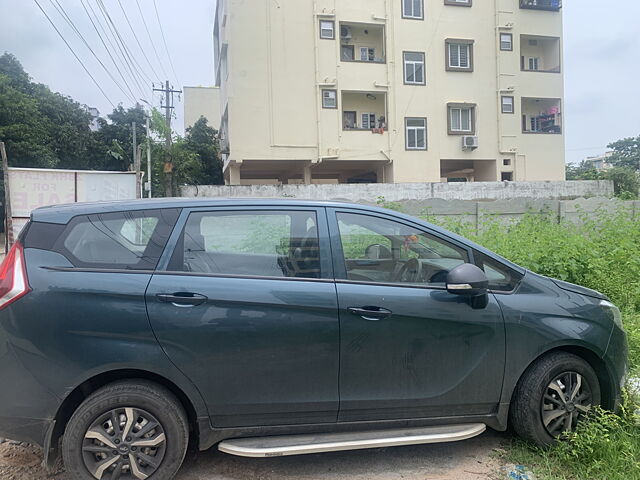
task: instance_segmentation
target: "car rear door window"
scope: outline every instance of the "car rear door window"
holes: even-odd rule
[[[195,273],[271,277],[320,278],[320,253],[316,213],[312,211],[262,211],[233,211],[199,212],[191,213],[186,223],[182,238],[171,263],[171,269]],[[181,255],[181,260],[175,260]]]
[[[154,270],[179,214],[179,209],[136,211],[86,215],[75,217],[69,224],[53,249],[66,256],[74,266],[88,268],[144,270]]]

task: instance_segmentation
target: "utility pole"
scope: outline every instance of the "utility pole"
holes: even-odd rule
[[[14,240],[13,223],[10,194],[9,178],[8,165],[8,161],[4,142],[0,142],[0,154],[2,162],[5,200],[5,254],[13,246]]]
[[[150,123],[149,116],[147,116],[146,121],[146,127],[147,159],[147,172],[148,194],[148,198],[152,198],[152,188],[151,165],[151,156],[150,133]]]
[[[153,91],[163,92],[165,95],[164,105],[161,104],[161,108],[165,109],[166,130],[165,147],[166,148],[165,157],[164,174],[165,172],[165,196],[169,197],[173,196],[173,172],[174,166],[171,160],[170,152],[171,142],[171,118],[173,107],[173,93],[182,93],[182,90],[174,90],[170,87],[168,79],[164,88],[158,89],[154,88]]]
[[[133,166],[136,173],[136,198],[140,198],[140,183],[141,179],[140,174],[140,157],[138,152],[137,137],[136,122],[132,122],[133,151]]]

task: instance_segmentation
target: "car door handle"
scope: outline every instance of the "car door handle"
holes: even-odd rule
[[[392,315],[392,311],[384,308],[371,306],[366,306],[364,307],[350,307],[347,309],[351,314],[359,316],[366,320],[371,321],[377,321],[388,318]]]
[[[180,292],[172,294],[157,294],[156,297],[162,302],[169,303],[173,304],[177,306],[195,306],[200,305],[204,303],[208,300],[208,297],[199,294],[187,292]]]

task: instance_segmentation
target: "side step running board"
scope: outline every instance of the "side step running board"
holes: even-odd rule
[[[220,451],[230,454],[247,457],[270,457],[373,448],[458,441],[468,439],[483,433],[486,429],[486,424],[475,424],[449,425],[415,428],[324,434],[276,436],[232,439],[221,442],[218,446]]]

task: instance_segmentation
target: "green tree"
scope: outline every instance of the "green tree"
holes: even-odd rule
[[[616,166],[625,167],[629,167],[638,171],[640,171],[640,134],[639,136],[626,138],[619,140],[608,145],[608,148],[612,149],[614,153],[609,162]]]
[[[130,107],[119,105],[105,118],[98,118],[98,131],[92,132],[89,127],[91,118],[86,108],[70,98],[50,90],[47,86],[33,82],[18,60],[13,55],[6,53],[0,57],[0,140],[6,142],[10,165],[26,167],[107,170],[130,170],[133,159],[133,136],[132,123],[136,123],[136,134],[138,142],[146,150],[146,113],[140,104]],[[202,118],[188,130],[184,139],[171,131],[172,143],[169,150],[169,158],[174,164],[174,193],[178,184],[222,184],[223,180],[216,130],[208,126],[206,119]],[[158,110],[154,109],[151,114],[151,129],[152,185],[155,196],[160,196],[164,190],[164,164],[167,153],[164,146],[167,128],[164,117]],[[146,171],[146,155],[142,155],[142,170]]]
[[[208,120],[204,117],[200,117],[191,127],[187,128],[185,140],[187,149],[198,156],[201,165],[200,169],[201,173],[195,181],[196,184],[209,185],[215,185],[224,184],[224,179],[222,171],[222,163],[219,153],[219,145],[217,136],[218,132],[213,128],[208,125]]]
[[[605,178],[613,181],[614,187],[615,195],[620,198],[629,200],[638,198],[640,193],[640,172],[630,166],[618,166],[606,171],[605,174]]]
[[[126,109],[122,105],[118,105],[107,117],[108,121],[102,117],[98,119],[99,130],[94,133],[95,142],[91,155],[93,163],[96,167],[100,165],[99,169],[110,170],[128,170],[133,162],[133,134],[132,125],[135,121],[137,140],[138,144],[143,144],[146,140],[146,112],[139,103],[134,106]]]
[[[0,139],[6,143],[10,164],[16,166],[54,168],[88,168],[90,161],[90,150],[94,144],[93,134],[89,128],[90,116],[82,106],[68,97],[51,91],[47,86],[33,82],[14,55],[6,53],[0,57]]]
[[[579,165],[569,164],[566,165],[566,176],[567,180],[599,180],[604,178],[603,173],[594,168],[592,163],[586,161],[582,161]]]

